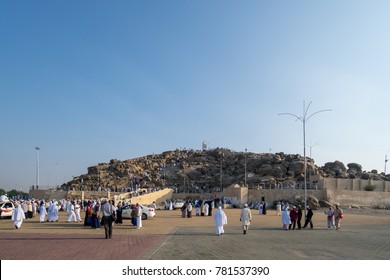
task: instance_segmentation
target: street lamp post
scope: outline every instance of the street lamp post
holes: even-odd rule
[[[301,121],[303,125],[303,139],[304,159],[304,207],[305,219],[306,221],[307,201],[307,180],[306,175],[307,169],[306,148],[306,122],[313,116],[319,113],[327,111],[331,111],[333,110],[329,109],[322,110],[315,112],[308,116],[307,115],[309,108],[312,102],[310,102],[306,108],[305,104],[305,100],[303,103],[303,114],[301,117],[291,113],[281,113],[277,115],[290,115]]]
[[[245,174],[244,183],[244,187],[248,186],[247,185],[247,149],[245,149]]]
[[[387,154],[385,156],[385,160],[384,173],[386,176],[386,166],[388,161]]]
[[[224,156],[224,154],[222,154],[220,165],[220,190],[222,193],[223,189],[222,181],[223,179],[222,167]]]
[[[40,147],[36,146],[38,147],[35,147],[36,152],[37,150],[36,155],[36,188],[40,187],[39,186],[39,155]]]
[[[313,171],[310,167],[309,178],[309,184],[312,189],[312,182],[311,178]],[[310,145],[310,152],[309,156],[311,160],[312,158],[312,148],[316,145],[318,144],[316,143],[312,145]],[[317,190],[317,187],[316,188]]]

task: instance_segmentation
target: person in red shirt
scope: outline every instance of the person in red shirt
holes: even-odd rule
[[[290,212],[290,217],[291,223],[289,225],[289,229],[290,231],[292,226],[292,230],[295,230],[296,225],[298,218],[298,214],[296,206],[293,206],[293,208]]]

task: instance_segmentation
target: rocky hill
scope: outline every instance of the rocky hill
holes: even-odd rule
[[[250,187],[261,185],[290,184],[299,181],[303,181],[304,167],[304,160],[303,156],[280,153],[262,153],[264,154],[237,152],[228,149],[218,148],[210,150],[177,150],[121,161],[113,159],[108,163],[102,163],[88,168],[88,173],[77,177],[61,187],[64,189],[89,190],[108,189],[115,191],[121,191],[135,186],[146,187],[161,187],[166,186],[175,188],[179,191],[193,192],[204,191],[202,192],[216,191],[234,184],[244,185],[246,172],[247,176],[246,184]],[[346,168],[342,162],[338,161],[326,163],[323,167],[317,167],[313,159],[307,158],[307,167],[308,181],[310,175],[319,175],[323,177],[350,178],[357,178],[379,180],[390,180],[390,175],[380,174],[375,170],[369,172],[363,171],[361,165],[354,163],[349,163]]]

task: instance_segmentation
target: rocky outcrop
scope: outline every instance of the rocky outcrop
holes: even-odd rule
[[[246,173],[246,182],[248,186],[267,185],[271,187],[281,184],[291,184],[304,179],[304,160],[303,156],[280,153],[262,153],[264,154],[237,152],[228,149],[219,148],[210,150],[176,150],[123,161],[113,159],[106,163],[100,163],[95,166],[88,167],[88,173],[76,177],[61,187],[67,190],[82,190],[95,191],[109,189],[113,191],[122,191],[136,186],[143,187],[158,187],[169,186],[179,191],[196,192],[201,190],[205,192],[213,192],[234,184],[244,185]],[[376,172],[363,172],[361,166],[355,163],[348,164],[348,170],[341,161],[328,162],[322,167],[316,166],[313,159],[307,158],[307,176],[318,174],[323,177],[354,178],[381,180],[390,178]]]

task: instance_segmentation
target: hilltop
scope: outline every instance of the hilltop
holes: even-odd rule
[[[141,187],[172,187],[178,191],[195,192],[214,192],[234,184],[244,185],[246,172],[247,176],[246,184],[250,187],[269,184],[293,184],[304,179],[304,158],[299,154],[265,153],[237,152],[222,148],[207,150],[175,150],[122,161],[114,159],[107,163],[100,163],[94,166],[88,167],[88,173],[76,177],[71,181],[63,185],[61,189],[92,190],[105,189],[109,188],[113,191],[122,191],[137,185]],[[346,168],[341,161],[329,162],[321,167],[317,166],[312,158],[307,158],[307,167],[308,181],[312,175],[318,175],[322,177],[383,180],[390,180],[390,175],[380,174],[375,170],[368,172],[362,170],[362,166],[356,163],[349,163]]]

